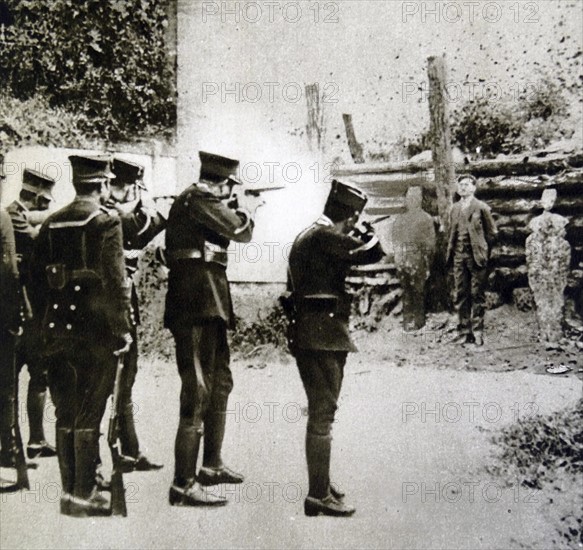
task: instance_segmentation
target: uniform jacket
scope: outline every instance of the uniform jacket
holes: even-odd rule
[[[0,255],[1,259],[0,272],[0,330],[3,334],[7,329],[14,330],[18,327],[20,306],[19,277],[16,260],[15,238],[11,220],[9,215],[4,209],[0,209]]]
[[[169,275],[165,312],[165,326],[171,330],[199,323],[206,319],[223,319],[231,328],[234,323],[234,318],[228,280],[226,274],[226,265],[201,259],[173,259],[181,252],[192,250],[201,252],[211,247],[216,250],[223,249],[226,260],[226,250],[231,240],[239,242],[250,242],[253,229],[253,222],[250,215],[240,210],[234,210],[225,205],[220,199],[211,193],[205,185],[193,184],[177,197],[170,211],[166,231],[166,251],[168,259]]]
[[[6,208],[11,218],[14,231],[16,246],[16,251],[18,255],[18,265],[23,283],[28,279],[28,266],[34,247],[34,242],[40,230],[40,223],[36,223],[33,219],[33,213],[21,202],[17,199]]]
[[[122,225],[124,252],[126,273],[130,281],[131,287],[130,319],[133,325],[140,324],[139,302],[135,283],[138,275],[138,269],[141,252],[144,247],[161,232],[166,228],[166,219],[158,213],[153,213],[148,209],[144,207],[140,201],[131,212],[120,214]]]
[[[28,284],[35,312],[41,318],[44,341],[50,346],[61,341],[71,339],[82,339],[106,345],[118,346],[116,337],[129,331],[129,289],[125,275],[121,219],[91,199],[77,197],[73,202],[49,217],[42,226],[36,242],[31,264],[31,279],[35,285]]]
[[[357,264],[377,263],[384,255],[376,237],[364,245],[361,240],[339,233],[327,218],[323,217],[297,236],[290,253],[288,276],[288,288],[292,291],[296,314],[291,322],[295,327],[289,334],[291,348],[337,351],[358,351],[350,337],[348,325],[351,305],[350,295],[345,291],[345,280],[351,266]]]
[[[467,210],[467,215],[469,219],[468,228],[469,237],[473,255],[475,261],[478,266],[482,267],[486,266],[489,256],[489,250],[497,234],[497,230],[496,225],[492,217],[490,207],[485,203],[473,197]],[[450,225],[448,239],[448,245],[446,259],[448,264],[452,261],[455,250],[458,225],[462,214],[460,201],[457,201],[452,207],[450,214]]]

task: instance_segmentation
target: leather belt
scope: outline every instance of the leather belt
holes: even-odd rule
[[[226,267],[228,260],[228,254],[226,249],[217,245],[210,243],[206,243],[203,251],[196,249],[179,249],[171,251],[166,251],[170,260],[188,260],[190,259],[216,263]]]

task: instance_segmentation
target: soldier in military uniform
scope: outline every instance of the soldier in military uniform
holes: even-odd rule
[[[26,168],[23,173],[22,186],[19,198],[8,207],[15,233],[18,262],[21,283],[23,334],[17,339],[16,354],[16,367],[18,372],[27,364],[30,376],[27,399],[27,409],[30,433],[27,451],[29,458],[42,457],[51,457],[56,455],[55,448],[46,441],[44,432],[43,421],[47,387],[47,377],[45,365],[39,355],[40,341],[40,329],[38,320],[33,317],[28,297],[28,288],[36,282],[29,279],[29,265],[35,240],[42,224],[49,214],[48,209],[52,198],[52,190],[55,184],[55,180],[37,171]]]
[[[364,232],[354,226],[367,200],[362,191],[334,179],[322,216],[297,237],[289,254],[288,288],[291,292],[291,299],[284,300],[284,306],[291,315],[288,337],[290,348],[295,357],[308,400],[308,418],[306,440],[306,452],[309,480],[309,492],[304,504],[306,516],[320,515],[349,516],[356,510],[342,501],[344,495],[331,484],[329,474],[331,450],[331,432],[342,382],[347,353],[358,351],[350,338],[348,324],[351,305],[350,295],[345,291],[345,280],[351,265],[379,262],[383,254],[378,240],[369,225]]]
[[[201,485],[243,482],[243,476],[226,467],[222,461],[221,452],[225,428],[227,401],[233,386],[232,376],[229,366],[229,350],[226,331],[233,326],[234,318],[228,280],[226,274],[229,241],[250,242],[254,225],[253,219],[256,208],[261,204],[258,197],[243,196],[238,205],[225,203],[236,181],[234,175],[238,167],[238,161],[200,151],[201,169],[199,182],[190,186],[177,197],[170,211],[166,233],[166,247],[169,275],[165,314],[165,326],[171,330],[175,340],[178,371],[182,381],[180,404],[180,420],[175,443],[175,477],[169,493],[169,500],[172,505],[220,505],[226,503],[226,499],[207,492]],[[204,449],[202,467],[196,477],[196,464],[204,428]]]
[[[116,369],[115,350],[131,342],[129,316],[129,288],[126,281],[124,264],[122,226],[118,216],[114,216],[102,205],[110,194],[109,179],[114,177],[110,170],[109,156],[71,156],[73,183],[77,194],[74,201],[48,218],[43,225],[36,242],[31,268],[32,278],[37,282],[31,295],[34,311],[42,317],[43,354],[47,357],[51,394],[56,407],[57,449],[62,482],[61,512],[68,515],[81,516],[108,515],[107,500],[98,493],[96,485],[96,465],[99,454],[99,427],[108,397],[112,392]]]
[[[20,300],[19,277],[16,260],[15,238],[11,220],[9,215],[3,207],[0,211],[0,254],[1,258],[0,271],[0,407],[0,467],[15,467],[16,442],[14,429],[16,420],[15,409],[15,380],[14,357],[15,336],[18,332],[20,323]],[[0,155],[0,175],[1,189],[5,180],[5,175],[3,165],[3,155]]]
[[[447,256],[447,265],[453,264],[455,291],[454,305],[459,318],[457,343],[474,343],[478,346],[484,345],[483,336],[485,305],[485,290],[488,272],[487,267],[491,247],[497,234],[497,229],[488,205],[474,197],[476,186],[476,178],[470,175],[464,175],[457,179],[457,192],[461,200],[453,204],[450,215]]]
[[[139,259],[143,248],[166,227],[166,219],[158,212],[141,199],[140,190],[145,188],[143,181],[144,166],[114,157],[112,171],[116,177],[111,182],[111,195],[107,205],[116,209],[121,217],[124,242],[124,250],[126,273],[131,289],[130,315],[132,343],[128,352],[125,356],[120,395],[120,438],[122,447],[121,451],[126,461],[126,466],[138,471],[159,470],[163,466],[151,461],[141,453],[134,421],[134,408],[132,400],[132,390],[138,370],[138,358],[137,327],[140,321],[138,296],[136,286],[139,275],[138,268]]]

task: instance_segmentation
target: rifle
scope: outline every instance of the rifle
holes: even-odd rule
[[[125,491],[123,483],[123,460],[121,452],[121,447],[119,421],[119,413],[121,381],[124,365],[124,358],[127,350],[123,349],[113,353],[117,356],[117,366],[112,401],[112,413],[109,421],[108,434],[108,442],[112,457],[111,492],[111,515],[119,515],[127,518],[127,509],[125,497]]]
[[[19,489],[23,489],[30,490],[30,484],[28,474],[28,466],[25,458],[19,422],[18,382],[18,373],[15,368],[15,375],[14,388],[15,398],[14,405],[15,409],[14,416],[14,433],[16,446],[14,456],[17,478],[16,484]]]
[[[285,189],[285,186],[271,186],[273,187],[253,188],[243,188],[244,194],[252,196],[259,197],[262,193],[284,189]]]
[[[8,350],[12,364],[13,376],[13,399],[4,406],[14,407],[12,418],[13,422],[11,428],[14,439],[14,447],[10,449],[10,453],[14,458],[14,463],[17,477],[16,482],[8,485],[2,485],[0,492],[5,493],[9,493],[24,489],[30,491],[30,484],[28,474],[28,465],[25,458],[23,444],[20,430],[19,421],[18,388],[18,373],[16,369],[16,365],[14,351],[17,335],[10,334],[8,337],[12,339],[11,349]],[[36,464],[31,464],[31,468],[36,466]]]
[[[247,188],[243,187],[242,192],[243,190],[244,194],[258,197],[263,193],[271,191],[275,191],[285,189],[285,186],[273,186],[271,187],[251,188]],[[154,201],[161,200],[175,200],[178,195],[162,195],[154,197],[153,198]],[[234,195],[229,195],[219,198],[225,199],[229,198]],[[233,193],[236,195],[236,188]]]

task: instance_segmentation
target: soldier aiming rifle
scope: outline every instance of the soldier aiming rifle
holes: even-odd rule
[[[221,452],[225,433],[227,402],[233,386],[227,337],[227,329],[234,326],[234,315],[226,271],[228,256],[227,251],[230,241],[249,242],[253,232],[255,211],[262,203],[260,198],[244,194],[235,198],[232,187],[240,183],[234,176],[239,165],[239,161],[200,151],[201,167],[199,181],[189,187],[177,197],[170,211],[166,233],[166,256],[169,274],[165,313],[165,326],[170,329],[175,340],[177,364],[182,383],[180,398],[180,419],[175,442],[175,474],[169,493],[170,505],[195,506],[201,505],[214,506],[227,504],[225,498],[206,491],[204,486],[226,483],[243,483],[244,476],[228,468],[223,462]],[[202,467],[197,475],[197,459],[204,432],[204,449]]]
[[[333,516],[351,516],[356,509],[343,501],[344,495],[330,480],[331,432],[341,388],[347,354],[358,350],[350,338],[348,325],[351,305],[351,299],[345,288],[345,280],[351,265],[377,263],[384,254],[370,224],[357,226],[356,222],[368,199],[360,190],[334,179],[322,216],[296,238],[290,253],[288,277],[288,293],[282,298],[282,304],[290,319],[288,338],[290,350],[295,357],[308,400],[308,419],[305,443],[309,482],[309,491],[304,503],[306,516],[328,515]]]

